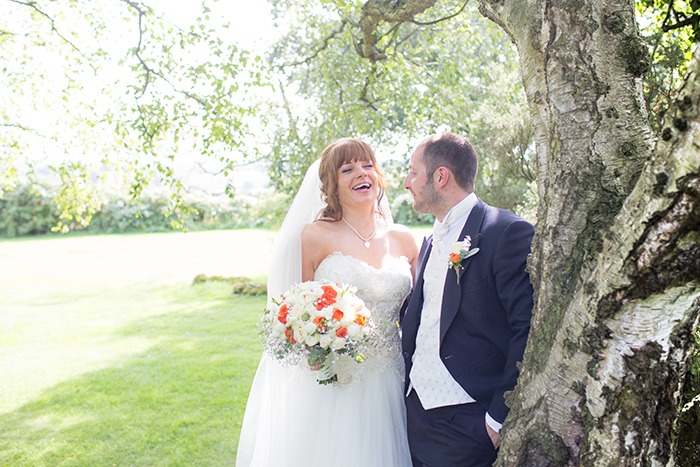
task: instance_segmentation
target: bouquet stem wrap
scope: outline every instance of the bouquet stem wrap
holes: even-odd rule
[[[335,362],[335,352],[331,351],[325,360],[317,371],[317,379],[320,384],[329,384],[334,382],[338,380]]]

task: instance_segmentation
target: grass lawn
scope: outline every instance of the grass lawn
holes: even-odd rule
[[[179,233],[46,237],[0,240],[0,467],[105,466],[234,466],[237,442],[249,387],[261,353],[256,324],[266,298],[233,297],[228,284],[212,282],[191,286],[195,274],[234,276],[245,275],[263,282],[270,261],[273,232],[262,230],[241,230]],[[430,229],[419,229],[415,234],[419,239]]]
[[[249,275],[263,281],[270,255],[272,232],[258,230],[77,237],[49,237],[0,241],[0,417],[0,466],[232,466],[248,390],[261,352],[255,325],[266,298],[232,297],[229,284],[211,283],[190,286],[195,275]]]

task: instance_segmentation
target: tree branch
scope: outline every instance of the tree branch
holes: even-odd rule
[[[229,161],[222,169],[215,171],[211,171],[204,167],[204,164],[201,162],[195,161],[195,165],[197,165],[205,174],[210,175],[216,176],[221,174],[229,170],[234,170],[232,169],[250,166],[259,162],[260,161],[256,159],[252,159],[247,161],[234,163],[234,161]]]
[[[395,50],[399,50],[397,48],[421,30],[419,28],[415,28],[411,31],[407,34],[407,35],[402,38],[398,40],[396,40],[395,49]],[[411,62],[415,63],[414,61]]]
[[[689,25],[696,24],[700,22],[700,15],[692,15],[691,17],[687,18],[676,23],[671,25],[664,24],[661,28],[663,32],[670,32],[668,31],[679,29]]]
[[[32,133],[43,138],[46,138],[46,136],[42,135],[36,130],[32,128],[26,127],[20,124],[12,123],[0,123],[0,127],[3,127],[14,128]]]
[[[378,110],[373,101],[368,98],[368,93],[371,81],[371,77],[375,75],[376,71],[376,64],[372,66],[371,71],[369,75],[365,77],[364,84],[359,97],[359,100],[366,103],[368,107],[369,107],[376,111]]]
[[[369,0],[363,5],[362,12],[362,17],[359,22],[360,28],[363,36],[361,42],[356,47],[360,53],[361,57],[366,58],[373,62],[386,59],[386,54],[377,48],[377,44],[378,40],[376,34],[377,25],[382,21],[389,23],[401,23],[413,21],[414,16],[423,12],[434,5],[437,0]]]
[[[674,11],[673,5],[674,1],[674,0],[669,0],[668,9],[666,13],[666,15],[663,21],[661,26],[662,30],[665,28],[668,22],[671,17],[671,15]]]
[[[59,31],[56,27],[54,19],[38,7],[36,2],[32,0],[25,1],[15,0],[9,0],[10,2],[25,6],[32,9],[50,21],[51,25],[51,31],[55,33],[59,37],[68,44],[76,51],[82,54],[79,48],[63,35]]]
[[[130,0],[120,0],[137,11],[138,15],[139,38],[137,46],[134,53],[141,66],[144,70],[146,74],[143,86],[139,95],[134,97],[138,100],[144,96],[151,80],[151,75],[155,75],[169,84],[174,91],[183,95],[186,97],[195,101],[201,106],[206,109],[206,102],[195,95],[179,89],[174,85],[160,72],[150,67],[142,56],[142,44],[144,33],[143,19],[148,14],[152,14],[157,17],[154,12],[150,7],[139,4]]]
[[[427,22],[422,22],[411,20],[412,23],[418,25],[423,26],[427,26],[437,24],[437,23],[451,19],[457,16],[462,13],[468,4],[469,0],[465,0],[464,4],[462,6],[458,11],[453,14],[433,21]]]
[[[324,50],[329,46],[330,40],[341,33],[344,29],[346,25],[350,21],[347,19],[343,19],[340,25],[337,29],[333,31],[327,36],[322,40],[322,45],[310,56],[303,60],[298,61],[288,64],[281,65],[279,68],[283,68],[289,66],[296,66],[309,63],[310,61],[314,59]]]
[[[139,95],[135,96],[137,100],[144,96],[151,80],[151,73],[155,74],[145,61],[141,55],[141,51],[144,32],[143,21],[144,16],[149,13],[153,13],[150,8],[142,9],[141,5],[129,0],[120,0],[138,12],[138,43],[134,51],[134,54],[137,59],[146,73],[144,82]]]
[[[287,98],[284,86],[281,80],[278,79],[279,88],[282,96],[283,102],[283,106],[288,118],[289,122],[290,133],[292,137],[295,140],[303,145],[303,142],[299,136],[297,125],[297,120],[293,117],[291,106]]]

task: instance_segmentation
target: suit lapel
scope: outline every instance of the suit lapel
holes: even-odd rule
[[[408,351],[412,352],[415,347],[415,339],[420,321],[421,312],[423,301],[423,280],[426,263],[432,249],[432,235],[423,240],[417,263],[417,271],[412,293],[402,323],[402,330],[404,347],[404,351]]]
[[[464,260],[461,270],[459,272],[460,281],[458,285],[456,272],[448,268],[442,301],[440,331],[440,341],[441,343],[448,329],[455,317],[460,306],[462,291],[461,286],[465,283],[461,280],[464,272],[469,266],[473,259],[473,256]],[[462,230],[457,241],[463,240],[467,235],[471,237],[471,249],[477,248],[479,243],[480,232],[486,210],[486,205],[482,200],[478,199],[477,203],[472,209]]]
[[[428,258],[432,249],[432,234],[428,237],[424,238],[423,242],[417,263],[417,273],[415,283],[417,286],[420,282],[422,285],[424,273]]]

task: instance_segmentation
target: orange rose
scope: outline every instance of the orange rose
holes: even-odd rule
[[[337,337],[342,338],[346,338],[347,334],[347,328],[343,327],[340,327],[336,332]]]
[[[332,317],[333,320],[339,321],[343,318],[344,314],[342,311],[336,308],[337,309],[334,309]]]
[[[326,285],[321,287],[324,291],[324,296],[329,296],[327,297],[333,298],[337,297],[337,291],[332,286]]]
[[[293,343],[296,343],[296,340],[294,338],[294,333],[290,326],[289,327],[285,329],[285,333],[284,333],[288,340]]]
[[[332,297],[325,294],[315,302],[315,308],[320,311],[324,308],[333,304],[336,303],[335,299]]]
[[[358,314],[355,315],[355,319],[354,322],[359,325],[363,327],[366,323],[366,316],[358,313]]]
[[[286,324],[287,324],[287,322],[288,308],[286,304],[281,306],[278,315],[278,319],[281,323]]]
[[[457,263],[461,261],[459,254],[454,253],[450,253],[450,259],[453,263]]]

